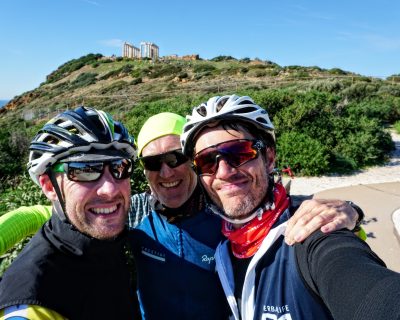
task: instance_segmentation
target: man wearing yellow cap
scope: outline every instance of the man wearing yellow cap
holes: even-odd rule
[[[190,162],[181,152],[180,135],[186,119],[176,114],[165,112],[150,117],[143,126],[138,136],[138,151],[139,159],[149,184],[150,191],[132,196],[129,218],[130,240],[136,262],[138,290],[143,318],[152,319],[226,319],[228,314],[228,306],[215,271],[214,252],[221,239],[221,219],[206,208],[206,200]],[[308,213],[307,226],[301,225],[293,226],[293,230],[303,229],[302,238],[324,224],[325,231],[332,231],[338,228],[353,228],[357,217],[352,208],[341,201],[331,201],[313,200],[308,202],[308,208],[301,206],[295,217]],[[40,206],[19,208],[18,214],[25,219],[29,208],[36,213],[31,215],[35,220],[34,224],[41,224],[46,218],[37,220],[40,210]],[[5,224],[12,215],[8,214],[2,217]],[[2,225],[0,220],[0,245],[2,240]],[[312,219],[318,215],[320,219]]]

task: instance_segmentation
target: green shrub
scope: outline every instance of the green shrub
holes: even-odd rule
[[[80,57],[79,59],[74,59],[60,66],[58,69],[47,76],[46,83],[52,83],[57,81],[69,74],[81,68],[86,65],[89,65],[98,61],[104,56],[100,54],[88,54],[88,55]]]
[[[137,78],[136,78],[131,81],[130,82],[131,85],[134,85],[142,83],[142,79],[143,78],[139,77]]]
[[[160,63],[153,66],[152,66],[147,69],[147,76],[152,79],[169,76],[174,76],[178,75],[181,71],[183,69],[179,66],[174,64],[164,64]]]
[[[81,73],[75,80],[71,82],[70,87],[70,89],[73,89],[88,86],[92,84],[96,83],[97,79],[96,80],[97,74],[95,73]]]
[[[337,68],[331,68],[333,69],[329,69],[328,71],[330,74],[337,75],[344,75],[348,74],[348,72],[341,70],[343,69]]]
[[[363,99],[374,97],[377,92],[379,87],[377,85],[366,83],[361,82],[357,82],[345,89],[340,94],[350,100],[353,100],[360,101]]]
[[[2,126],[0,129],[0,180],[6,176],[12,175],[16,173],[19,174],[22,167],[25,171],[25,164],[27,160],[28,148],[30,141],[31,137],[27,133],[25,128],[20,127],[20,121],[17,125]]]
[[[253,77],[263,77],[267,75],[267,72],[265,70],[257,69],[250,69],[247,73],[248,76]]]
[[[400,83],[400,74],[394,74],[396,75],[392,75],[386,78],[389,81],[393,83]]]
[[[231,56],[220,55],[220,56],[215,57],[210,60],[211,61],[217,62],[226,61],[233,60],[237,60],[237,59]]]
[[[130,85],[129,84],[129,83],[123,80],[118,80],[120,81],[114,82],[110,85],[106,87],[101,89],[101,94],[109,93],[114,92],[120,91]]]
[[[325,145],[307,135],[295,132],[286,132],[281,135],[277,141],[278,166],[281,167],[285,165],[298,168],[296,174],[307,175],[320,175],[327,172],[329,168],[329,153]]]
[[[394,123],[394,127],[397,133],[400,134],[400,121],[398,121]]]
[[[13,177],[9,176],[5,177],[1,180],[2,186],[2,200],[0,203],[0,216],[5,213],[21,206],[29,206],[39,204],[49,204],[49,202],[42,192],[40,187],[33,182],[30,177],[25,168],[20,175]]]
[[[216,68],[214,65],[205,63],[201,63],[203,64],[196,64],[193,69],[194,72],[197,73],[207,72],[211,72],[217,69]]]

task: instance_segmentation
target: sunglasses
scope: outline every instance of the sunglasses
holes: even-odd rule
[[[144,169],[151,171],[160,171],[163,163],[167,164],[169,168],[175,168],[190,160],[183,154],[181,149],[171,151],[153,156],[147,156],[139,158],[139,160]]]
[[[59,163],[52,167],[52,172],[62,172],[66,173],[69,180],[77,182],[91,182],[96,181],[100,179],[104,172],[104,168],[108,166],[111,174],[116,180],[120,180],[125,179],[130,177],[133,171],[133,163],[131,159],[122,159],[118,160],[101,162],[77,162]]]
[[[196,154],[193,161],[195,169],[198,175],[214,175],[218,169],[218,163],[219,159],[224,159],[231,167],[237,168],[258,157],[259,151],[265,148],[263,141],[257,140],[240,139],[220,143],[209,147]]]

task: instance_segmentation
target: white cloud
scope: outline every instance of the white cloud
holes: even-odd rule
[[[100,4],[98,2],[90,0],[82,0],[82,1],[87,3],[93,5],[99,6]]]
[[[367,35],[362,36],[367,42],[369,45],[376,49],[384,51],[389,51],[396,50],[400,49],[400,38],[398,37],[392,37],[392,38],[379,35],[371,34]]]
[[[400,49],[400,37],[390,37],[384,36],[377,34],[360,34],[345,32],[340,32],[337,38],[341,40],[350,41],[357,41],[372,48],[376,50],[383,51],[394,51]]]

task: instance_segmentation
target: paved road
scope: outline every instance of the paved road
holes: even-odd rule
[[[391,269],[400,273],[400,181],[388,183],[361,185],[325,190],[317,193],[314,197],[321,198],[336,198],[353,201],[359,205],[365,211],[365,222],[363,227],[366,232],[368,237],[366,241],[387,265]]]

